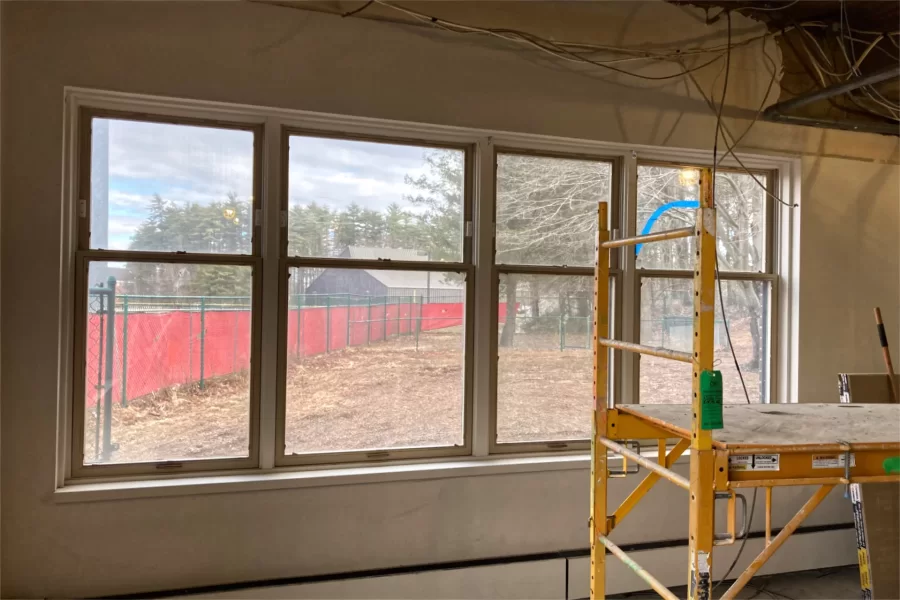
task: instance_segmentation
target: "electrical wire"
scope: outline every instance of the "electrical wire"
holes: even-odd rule
[[[729,348],[736,369],[739,376],[747,404],[751,404],[749,394],[741,368],[733,345],[725,307],[723,289],[718,256],[718,247],[716,244],[715,253],[715,271],[721,314]],[[724,81],[721,99],[716,116],[715,138],[713,146],[713,166],[712,170],[713,186],[715,186],[718,162],[717,158],[719,135],[721,124],[722,111],[725,104],[730,72],[731,60],[730,46],[727,51]],[[757,499],[757,491],[755,488],[747,526],[741,544],[735,557],[725,574],[712,588],[710,594],[716,590],[730,575],[742,555],[751,527]],[[731,39],[731,15],[730,11],[726,13],[727,23],[727,33],[729,44]]]
[[[721,123],[722,112],[726,99],[731,63],[731,48],[732,24],[731,13],[726,11],[727,25],[727,43],[725,69],[725,75],[722,92],[722,95],[716,115],[716,121],[713,150],[713,185],[714,185],[717,166],[716,162],[720,129]]]
[[[683,77],[681,72],[668,75],[644,75],[611,66],[608,62],[591,59],[570,50],[562,44],[541,38],[532,34],[511,29],[493,29],[463,24],[432,16],[381,0],[373,0],[379,4],[401,12],[421,22],[429,24],[445,30],[457,33],[478,33],[495,37],[507,41],[526,45],[560,59],[578,63],[588,64],[621,74],[651,81],[663,81]],[[670,57],[681,54],[681,52],[674,52],[667,54],[657,54],[644,51],[646,60],[666,60]],[[721,54],[705,62],[690,69],[691,72],[700,70],[716,62],[722,58]],[[622,49],[598,48],[603,51],[619,51]]]
[[[746,6],[733,9],[736,12],[744,10],[749,10],[769,12],[782,10],[798,4],[801,0],[794,0],[786,4],[781,6],[773,7],[766,7]]]
[[[889,101],[873,86],[864,86],[861,91],[872,101],[888,110],[892,120],[896,121],[900,121],[900,106],[895,106]],[[877,46],[877,42],[884,38],[884,34],[877,37],[875,43],[871,44],[857,59],[853,37],[848,35],[849,40],[850,54],[854,59],[850,70],[859,77],[858,66],[871,50],[872,48]],[[839,41],[839,45],[849,65],[851,60],[847,55],[844,45],[843,25],[846,21],[848,32],[850,29],[849,17],[845,1],[841,0],[840,4],[841,14],[841,37]],[[875,115],[884,116],[882,112],[872,111]],[[854,96],[852,92],[847,95],[852,100]]]
[[[724,56],[729,56],[732,49],[737,46],[730,38],[725,46],[725,52],[697,66],[689,68],[683,62],[684,56],[690,53],[705,53],[712,52],[719,47],[692,49],[684,51],[678,50],[667,54],[659,53],[649,53],[645,50],[563,42],[553,42],[532,34],[510,29],[492,29],[458,23],[432,16],[382,0],[373,0],[378,4],[406,14],[421,22],[455,33],[478,33],[529,46],[563,60],[593,65],[619,73],[647,80],[657,81],[674,79],[688,75],[703,95],[702,89],[691,74],[718,61]],[[681,73],[663,76],[647,76],[616,68],[601,61],[589,59],[569,49],[569,47],[599,51],[633,53],[645,53],[641,58],[674,61],[681,66]],[[773,193],[753,174],[733,151],[736,142],[727,148],[725,155],[731,155],[741,167],[769,197],[788,207],[797,206],[789,204]],[[769,33],[739,42],[742,46],[757,40],[782,35],[791,28],[785,28],[779,32]],[[708,103],[713,111],[717,112],[715,104],[707,98]],[[757,121],[762,111],[759,110],[751,126]],[[749,133],[747,129],[739,140]],[[721,118],[716,120],[721,124]]]
[[[355,15],[367,9],[373,4],[375,0],[369,0],[361,6],[355,9],[342,14],[341,15],[342,18],[350,17]]]
[[[533,34],[510,29],[493,29],[463,24],[432,16],[382,0],[374,0],[376,3],[403,13],[421,22],[455,33],[476,33],[492,36],[510,42],[523,44],[563,60],[597,66],[621,74],[652,81],[661,81],[679,78],[683,76],[681,72],[669,75],[655,76],[644,75],[610,66],[610,61],[600,61],[588,58],[571,50],[567,46],[582,48],[594,48],[598,51],[636,53],[643,53],[642,59],[668,61],[686,55],[716,52],[716,48],[699,48],[684,50],[678,50],[666,53],[655,53],[645,50],[629,49],[606,46],[602,47],[583,44],[572,44],[547,40]],[[689,72],[699,71],[723,58],[724,52],[710,60],[691,68]],[[741,43],[744,45],[760,38],[752,38]],[[759,37],[770,36],[774,34],[767,33]]]
[[[781,38],[793,52],[798,62],[810,78],[815,81],[817,78],[817,73],[802,56],[801,53],[793,43],[790,36],[785,35]],[[834,98],[827,98],[827,101],[835,108],[846,112],[863,116],[870,117],[874,114],[871,110],[864,109],[864,107],[858,107],[862,110],[857,110],[837,103]],[[823,84],[820,82],[816,82],[814,87],[822,88]],[[855,103],[855,98],[849,95],[850,101]],[[802,43],[802,37],[798,40]]]
[[[769,190],[743,162],[734,151],[734,147],[738,144],[734,141],[726,150],[723,156],[723,160],[729,153],[745,173],[750,176],[760,189],[769,197],[780,204],[788,208],[798,208],[798,204],[792,204],[785,201],[780,197]],[[692,74],[688,73],[688,77],[714,113],[718,111],[712,99],[708,96]],[[723,135],[728,135],[734,139],[734,137],[723,123],[721,127]],[[755,123],[762,112],[760,109],[752,122]],[[749,127],[741,137],[742,139],[749,131]]]
[[[728,146],[726,152],[714,163],[717,168],[721,163],[729,154],[733,154],[733,148],[739,145],[740,143],[753,127],[756,123],[764,110],[766,102],[770,94],[777,75],[777,66],[774,61],[768,54],[765,47],[766,40],[763,40],[762,53],[770,67],[772,75],[768,85],[755,115],[751,122],[740,136],[734,140],[732,144]]]

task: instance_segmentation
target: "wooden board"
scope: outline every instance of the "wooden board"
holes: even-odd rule
[[[900,443],[900,405],[894,404],[869,405],[849,404],[776,404],[770,405],[724,405],[724,429],[713,431],[714,442],[717,447],[738,448],[745,446],[785,446],[850,443],[864,448],[866,444],[883,443]],[[619,410],[660,425],[682,437],[690,437],[692,410],[691,405],[617,405]]]
[[[863,598],[888,599],[900,598],[900,501],[900,485],[888,483],[878,484],[853,484],[851,492],[853,500],[854,520],[857,530],[858,551],[862,582]],[[887,374],[840,374],[839,379],[840,398],[842,403],[892,405],[896,407],[900,405],[894,404]],[[900,428],[896,420],[893,427]]]

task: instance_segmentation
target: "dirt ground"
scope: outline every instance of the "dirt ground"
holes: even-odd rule
[[[287,369],[286,453],[301,453],[462,444],[463,440],[463,354],[461,333],[451,329],[421,335],[417,349],[411,336],[291,361]],[[124,462],[247,456],[249,440],[249,382],[244,374],[210,380],[202,391],[197,385],[172,388],[130,401],[127,407],[114,406],[112,425],[113,452],[108,462]],[[559,350],[557,337],[517,334],[514,349],[500,348],[498,368],[498,440],[502,442],[588,438],[592,397],[592,351],[588,349]],[[690,400],[690,366],[644,356],[641,367],[640,387],[642,402],[684,403]],[[717,367],[724,371],[726,402],[745,402],[729,353],[723,350]],[[103,438],[96,428],[94,408],[86,414],[85,461],[99,463],[96,441]],[[738,357],[749,356],[750,338],[737,330],[733,335]],[[758,401],[759,373],[744,371],[752,401]]]

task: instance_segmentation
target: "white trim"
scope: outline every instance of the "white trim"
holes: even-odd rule
[[[710,151],[612,143],[500,131],[403,122],[293,110],[67,87],[64,91],[63,179],[61,245],[58,427],[56,484],[61,488],[71,477],[72,346],[74,262],[77,189],[73,186],[77,175],[79,111],[83,107],[169,116],[227,120],[234,123],[261,124],[265,127],[262,173],[264,188],[262,256],[277,259],[281,232],[279,223],[281,172],[281,127],[332,134],[367,135],[476,146],[473,218],[482,225],[475,232],[474,254],[476,303],[473,312],[477,324],[491,321],[489,310],[493,268],[493,147],[606,157],[619,160],[625,229],[633,229],[634,179],[636,160],[701,164],[710,164],[713,157]],[[797,402],[797,383],[791,367],[796,364],[798,322],[790,317],[797,314],[797,253],[794,249],[799,235],[799,221],[790,210],[777,205],[779,251],[776,272],[779,276],[777,365],[773,367],[778,400]],[[274,465],[277,418],[273,412],[277,394],[272,374],[277,372],[277,353],[263,344],[260,401],[260,471],[248,477],[268,477],[264,486],[272,486],[274,481],[296,478],[268,468]],[[478,325],[475,344],[472,451],[475,458],[487,454],[490,443],[490,376],[489,337],[495,329]],[[799,156],[772,153],[741,156],[748,169],[778,170],[784,199],[792,204],[799,195]],[[277,303],[271,298],[277,291],[278,260],[267,260],[263,280],[263,331],[277,331],[279,317],[271,312]],[[624,355],[622,397],[625,402],[636,399],[637,372],[634,356]],[[222,471],[205,484],[219,491],[234,485],[250,485],[241,471]],[[426,469],[442,477],[468,463],[457,458],[445,458]],[[623,337],[635,336],[636,313],[623,302]],[[623,265],[622,292],[625,298],[630,285],[634,294],[638,282],[627,262]],[[561,456],[551,451],[540,460],[529,462],[534,470],[550,469]],[[178,489],[184,475],[171,475],[170,484],[143,484],[154,489]],[[66,487],[58,494],[71,495],[89,485],[114,485],[94,483]],[[321,474],[347,470],[316,466]],[[730,158],[722,162],[724,167],[739,168]]]
[[[712,163],[712,151],[694,149],[602,142],[592,140],[510,132],[500,130],[480,129],[400,121],[228,103],[163,97],[66,86],[65,93],[75,106],[88,105],[92,107],[126,111],[147,111],[155,114],[201,118],[220,118],[235,122],[262,123],[271,118],[280,119],[286,126],[321,130],[332,134],[336,131],[343,133],[421,138],[430,142],[443,141],[455,143],[473,144],[483,138],[491,138],[496,147],[514,147],[574,154],[591,154],[604,155],[610,158],[630,156],[634,152],[639,160],[666,161],[684,163]],[[749,169],[783,169],[797,153],[740,154],[742,160]],[[724,167],[741,168],[732,158],[721,161]]]
[[[589,556],[566,557],[561,555],[557,558],[511,562],[450,569],[435,565],[433,569],[390,575],[342,578],[306,583],[241,587],[225,591],[175,596],[187,600],[204,598],[216,600],[254,598],[274,600],[287,599],[416,599],[466,598],[470,600],[538,598],[569,599],[587,598],[589,591]],[[763,575],[854,565],[856,561],[854,530],[849,528],[795,534],[789,538],[776,560],[770,560],[759,572]],[[688,548],[684,544],[632,551],[629,556],[667,586],[674,589],[685,585],[684,563]],[[621,594],[646,590],[648,586],[615,557],[607,560],[607,594]],[[736,555],[739,544],[715,547],[713,569],[714,580],[720,578]],[[731,576],[739,574],[762,549],[762,538],[750,539]]]
[[[78,148],[78,103],[65,92],[63,100],[63,118],[62,179],[60,205],[61,222],[60,239],[60,266],[58,371],[57,442],[56,485],[60,488],[71,474],[71,460],[73,396],[74,305],[74,271],[77,234],[77,189],[76,185]]]
[[[86,502],[238,492],[249,492],[393,482],[504,475],[590,469],[590,453],[580,450],[496,455],[484,457],[443,457],[386,462],[375,465],[368,463],[349,463],[342,465],[326,465],[284,466],[271,469],[248,469],[224,473],[220,471],[185,473],[177,475],[159,474],[86,479],[71,481],[54,492],[53,500],[58,503]],[[673,467],[688,468],[690,459],[690,449],[677,459]],[[657,458],[657,448],[648,446],[641,451],[641,455],[653,460]],[[621,466],[621,456],[610,455],[610,466]]]
[[[796,370],[799,354],[799,304],[800,218],[795,212],[803,209],[791,206],[800,202],[801,162],[799,157],[785,162],[784,167],[779,170],[781,198],[788,206],[774,202],[775,220],[776,264],[774,269],[779,278],[776,283],[778,287],[777,306],[773,308],[778,325],[778,337],[772,336],[774,357],[773,366],[775,382],[775,398],[771,399],[782,403],[799,403],[799,378]]]
[[[578,454],[480,459],[435,459],[411,462],[405,464],[359,465],[344,467],[323,467],[319,465],[302,468],[286,468],[242,471],[229,474],[208,474],[195,476],[170,478],[122,479],[73,483],[54,492],[53,500],[61,503],[115,500],[238,492],[254,492],[274,490],[407,481],[568,470],[589,470],[590,457],[583,452]]]

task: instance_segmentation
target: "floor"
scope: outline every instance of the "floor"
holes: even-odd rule
[[[853,566],[756,577],[751,582],[737,597],[744,600],[799,600],[804,599],[813,600],[852,600],[859,599],[861,594],[858,568]],[[613,596],[608,596],[609,599],[620,599],[639,600],[660,597],[651,591]],[[686,588],[672,588],[673,593],[680,598],[686,597]],[[719,597],[727,588],[723,585],[713,595],[714,599]]]

